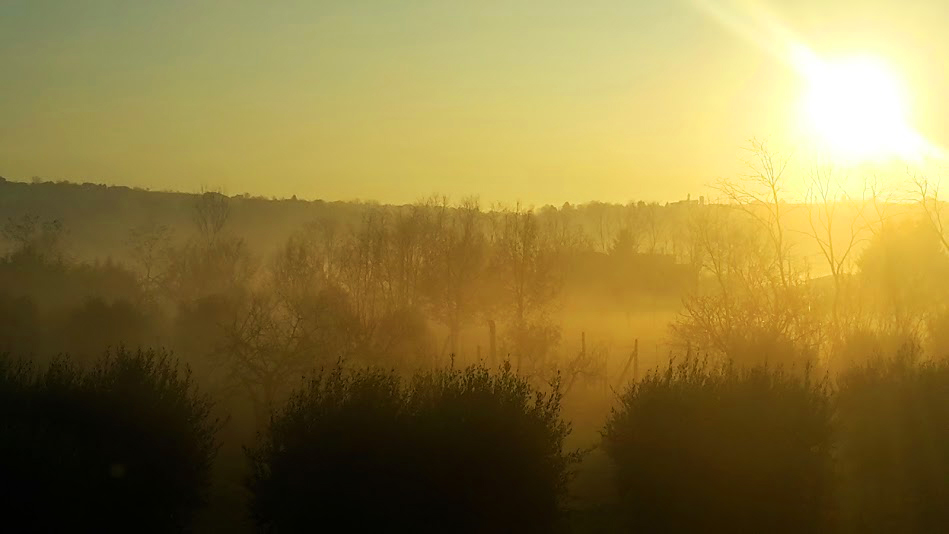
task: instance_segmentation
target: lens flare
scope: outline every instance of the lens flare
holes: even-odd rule
[[[909,126],[907,118],[907,93],[896,75],[879,59],[868,57],[855,57],[829,61],[813,59],[800,65],[799,70],[805,77],[807,88],[802,100],[802,111],[811,134],[820,145],[833,154],[836,159],[845,163],[877,162],[895,159],[919,163],[926,151],[924,139]]]
[[[909,94],[897,75],[887,64],[878,58],[859,56],[830,59],[821,58],[757,2],[730,2],[731,9],[711,0],[694,0],[697,6],[724,27],[791,68],[802,78],[805,91],[801,98],[800,115],[802,129],[811,144],[821,153],[842,164],[882,163],[895,161],[918,164],[930,159],[943,158],[943,151],[926,140],[909,122]]]

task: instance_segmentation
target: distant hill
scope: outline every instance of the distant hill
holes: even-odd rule
[[[155,191],[134,188],[87,183],[51,182],[25,183],[0,179],[0,221],[29,214],[62,221],[67,233],[67,252],[81,260],[111,257],[121,260],[127,251],[126,241],[132,229],[142,225],[156,223],[166,225],[173,230],[176,239],[181,239],[192,231],[192,211],[198,195],[190,193]],[[328,218],[344,222],[358,222],[369,204],[361,203],[266,199],[261,197],[233,196],[230,202],[231,215],[228,224],[229,231],[246,239],[252,249],[265,255],[281,244],[290,233],[308,222],[322,218]]]

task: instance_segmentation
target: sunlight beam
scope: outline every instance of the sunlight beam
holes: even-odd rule
[[[806,89],[801,99],[800,116],[804,130],[812,141],[838,163],[849,165],[898,161],[906,163],[920,164],[928,160],[944,158],[944,151],[926,140],[908,121],[909,94],[895,73],[881,60],[871,57],[849,57],[829,60],[820,57],[756,1],[729,2],[730,7],[713,0],[693,0],[696,7],[732,33],[747,41],[795,71],[805,83]]]

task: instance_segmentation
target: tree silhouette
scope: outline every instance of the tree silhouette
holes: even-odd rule
[[[579,457],[563,449],[569,427],[559,418],[561,396],[556,383],[548,394],[537,392],[507,367],[493,374],[483,367],[418,373],[407,385],[393,373],[376,370],[346,371],[338,367],[315,375],[275,416],[269,428],[248,453],[254,471],[249,481],[254,517],[261,528],[281,532],[320,528],[336,531],[484,532],[489,531],[551,532],[562,527],[564,500],[570,467]]]

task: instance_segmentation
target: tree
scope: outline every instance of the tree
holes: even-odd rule
[[[643,204],[640,208],[648,241],[647,253],[655,254],[660,252],[662,243],[662,235],[664,231],[664,221],[660,212],[660,207],[658,203],[653,202],[648,204]]]
[[[477,199],[467,199],[457,206],[451,206],[445,201],[433,207],[433,227],[431,235],[431,250],[426,272],[429,308],[436,320],[447,326],[449,331],[448,344],[449,354],[459,355],[459,339],[462,328],[469,323],[480,308],[478,292],[487,262],[487,240],[483,228],[482,214]]]
[[[426,204],[416,204],[405,210],[397,210],[395,214],[384,221],[385,229],[382,258],[383,280],[385,307],[387,311],[414,309],[421,306],[424,282],[428,273],[427,268],[433,254],[433,241],[436,237],[433,227],[434,206]]]
[[[495,214],[491,242],[492,254],[489,266],[497,286],[496,295],[500,312],[508,318],[508,333],[519,372],[525,363],[536,365],[542,364],[549,350],[559,342],[559,328],[551,324],[548,316],[549,308],[559,292],[561,281],[555,265],[555,250],[541,228],[533,211],[525,209],[518,205],[514,209],[500,210]]]
[[[672,327],[682,344],[702,351],[711,351],[740,363],[761,363],[762,357],[773,363],[791,363],[816,357],[822,340],[821,324],[810,312],[813,296],[809,290],[807,274],[792,261],[791,248],[786,238],[785,220],[788,210],[783,197],[786,161],[771,155],[763,144],[755,142],[752,146],[754,156],[750,164],[751,174],[736,182],[724,181],[718,186],[730,203],[724,206],[704,206],[693,213],[691,242],[699,249],[695,255],[701,262],[702,271],[709,279],[708,286],[685,299],[682,311]]]
[[[919,340],[925,333],[925,324],[943,310],[949,293],[949,286],[945,283],[949,275],[949,259],[938,235],[932,227],[924,221],[906,221],[901,223],[893,221],[872,238],[858,259],[860,281],[865,308],[872,314],[871,325],[881,331]]]
[[[225,227],[229,217],[230,209],[227,197],[218,193],[204,192],[196,201],[192,215],[196,234],[171,254],[171,262],[163,279],[174,300],[180,305],[214,294],[232,294],[241,291],[248,283],[255,273],[257,267],[244,239],[225,234]]]
[[[207,249],[211,249],[224,228],[230,216],[230,206],[228,197],[219,192],[202,190],[195,203],[192,217],[200,238]]]
[[[370,209],[363,217],[361,223],[341,245],[339,258],[338,277],[340,284],[350,297],[357,315],[365,328],[371,328],[380,316],[385,315],[385,284],[384,261],[387,243],[387,217],[381,209]]]
[[[832,319],[836,326],[846,277],[851,272],[856,248],[863,240],[868,230],[863,223],[866,219],[864,213],[867,206],[866,198],[860,202],[850,200],[840,182],[835,180],[832,170],[817,168],[812,174],[806,201],[810,231],[809,235],[817,244],[829,271],[834,284]],[[841,216],[838,210],[842,207],[852,212],[847,215],[846,229],[842,237],[838,231],[837,225]]]
[[[299,378],[321,363],[364,357],[371,352],[370,339],[347,295],[327,280],[315,248],[300,236],[293,236],[274,257],[264,275],[261,286],[227,299],[223,309],[213,306],[208,312],[216,316],[220,339],[213,345],[211,356],[225,368],[227,382],[249,397],[254,407],[259,428],[263,426],[273,408],[282,401]]]
[[[131,230],[127,241],[133,261],[138,268],[141,284],[149,298],[153,299],[164,285],[165,279],[168,273],[168,264],[170,264],[172,231],[168,226],[152,222],[141,225]]]
[[[765,234],[773,251],[771,260],[777,270],[778,278],[777,282],[786,287],[791,285],[796,281],[798,274],[791,264],[791,249],[786,237],[786,219],[789,210],[784,197],[786,193],[786,179],[785,174],[790,159],[772,152],[764,141],[753,139],[748,149],[752,157],[745,163],[750,172],[737,181],[723,180],[716,187],[734,207],[747,214]]]

